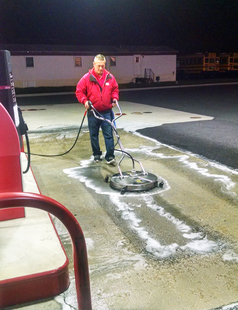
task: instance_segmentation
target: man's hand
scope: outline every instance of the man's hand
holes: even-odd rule
[[[112,107],[116,106],[117,104],[118,106],[118,103],[117,99],[113,99],[112,103]]]
[[[90,106],[89,101],[86,101],[84,104],[84,105],[87,111],[88,110],[91,108],[91,104]]]

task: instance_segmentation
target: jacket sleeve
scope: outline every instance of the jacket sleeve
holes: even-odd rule
[[[112,77],[113,81],[112,89],[111,98],[114,99],[119,100],[119,89],[118,84],[114,76]]]
[[[79,81],[76,87],[76,91],[75,93],[77,98],[79,102],[83,104],[88,100],[87,95],[87,74],[83,76]]]

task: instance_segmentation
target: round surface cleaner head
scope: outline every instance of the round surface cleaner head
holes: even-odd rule
[[[149,173],[145,173],[142,171],[128,171],[122,173],[122,177],[120,173],[111,176],[110,181],[110,186],[115,189],[123,191],[122,192],[122,193],[126,192],[139,191],[147,191],[152,189],[158,186],[158,179],[154,174]],[[162,185],[160,184],[159,184],[160,187]]]

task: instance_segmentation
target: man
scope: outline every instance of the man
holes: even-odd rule
[[[119,92],[118,85],[114,76],[105,69],[106,59],[103,55],[99,54],[94,57],[93,68],[80,79],[76,88],[76,96],[79,102],[83,103],[87,110],[90,110],[89,100],[94,107],[105,119],[112,120],[114,115],[112,109],[116,104],[119,98]],[[92,111],[88,111],[88,124],[89,128],[92,149],[95,163],[101,161],[101,157],[102,153],[100,149],[99,140],[99,130],[101,126],[103,134],[106,148],[106,153],[105,158],[108,164],[115,164],[113,131],[111,125],[106,121],[99,120],[94,116]]]

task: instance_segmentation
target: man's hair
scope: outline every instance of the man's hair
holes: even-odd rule
[[[99,61],[104,61],[106,64],[106,60],[105,56],[101,55],[103,54],[99,54],[95,56],[94,61],[94,62]]]

